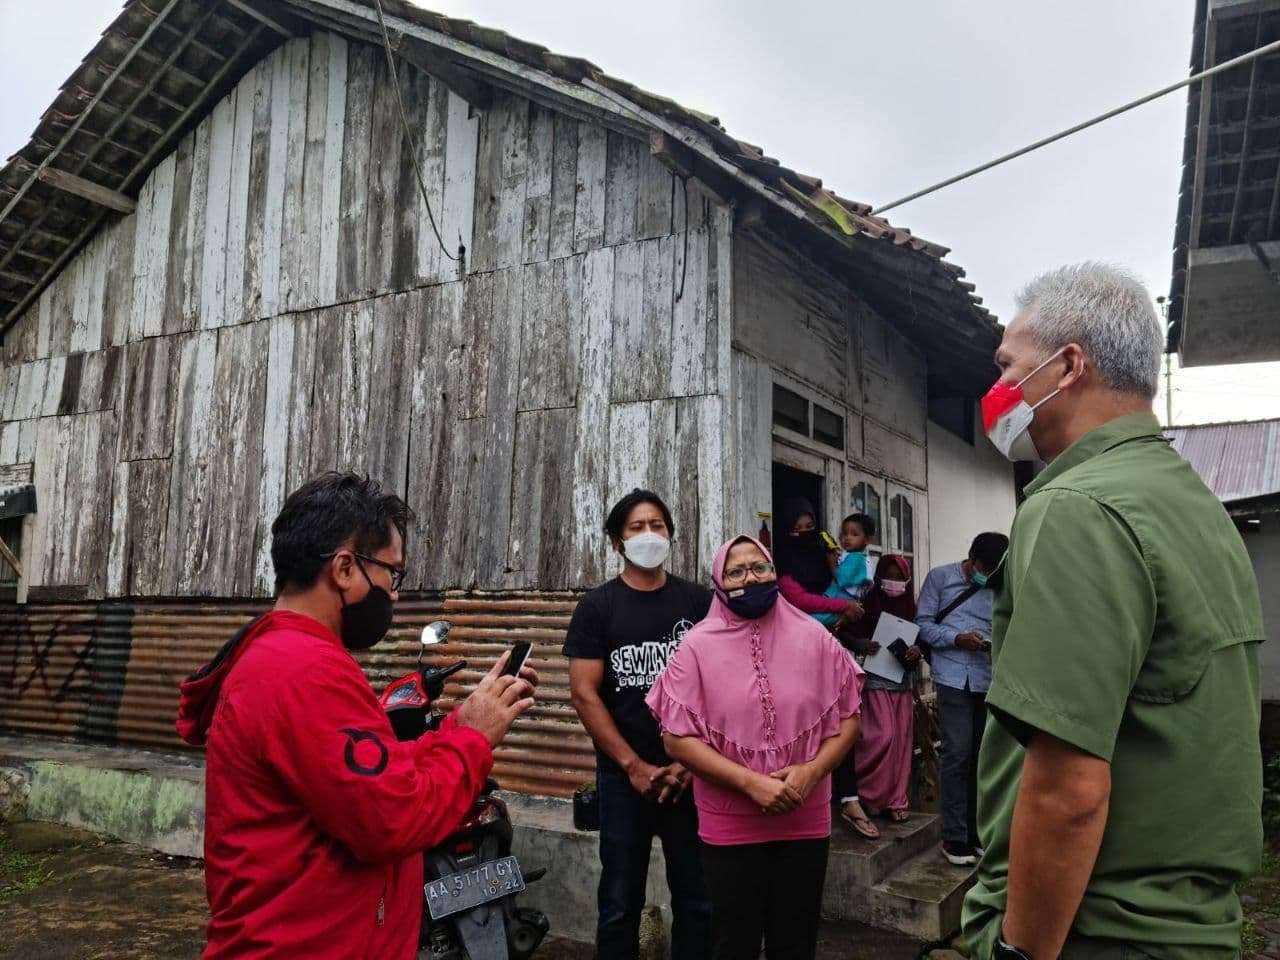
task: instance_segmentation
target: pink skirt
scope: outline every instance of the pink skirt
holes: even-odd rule
[[[863,805],[879,809],[907,809],[913,749],[913,699],[910,691],[863,690],[861,734],[854,749],[858,795]]]

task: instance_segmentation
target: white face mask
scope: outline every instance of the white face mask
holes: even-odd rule
[[[662,535],[652,532],[644,532],[623,541],[623,553],[628,560],[637,566],[649,570],[656,569],[662,566],[670,552],[670,541]]]
[[[1023,397],[1022,387],[1028,380],[1060,355],[1059,351],[1044,361],[1020,381],[1011,386],[1000,381],[994,384],[982,402],[987,436],[996,448],[1011,461],[1037,461],[1041,459],[1029,432],[1029,428],[1034,419],[1034,411],[1060,392],[1060,388],[1053,391],[1033,406],[1028,404]]]

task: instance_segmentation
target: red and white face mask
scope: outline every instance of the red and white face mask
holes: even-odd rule
[[[1033,406],[1025,402],[1023,386],[1028,380],[1060,355],[1062,351],[1058,351],[1040,364],[1023,379],[1014,384],[1001,380],[996,381],[981,401],[984,430],[990,440],[1002,454],[1012,461],[1040,459],[1028,429],[1034,419],[1034,410],[1058,394],[1061,388],[1056,389]]]

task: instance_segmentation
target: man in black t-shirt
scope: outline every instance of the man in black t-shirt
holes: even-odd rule
[[[702,875],[696,815],[688,788],[690,773],[665,755],[657,723],[643,701],[688,629],[706,616],[711,600],[710,590],[667,573],[663,567],[675,529],[669,509],[654,492],[636,489],[617,503],[607,516],[606,531],[625,564],[620,576],[588,592],[574,610],[563,651],[571,659],[570,679],[573,704],[596,746],[600,820],[601,872],[596,956],[604,960],[637,960],[639,949],[639,927],[653,836],[662,840],[673,911],[672,960],[702,960],[709,955],[710,905]]]

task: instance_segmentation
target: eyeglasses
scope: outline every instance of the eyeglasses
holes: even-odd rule
[[[750,565],[726,569],[721,577],[726,584],[744,582],[749,572],[762,579],[772,575],[775,569],[772,563],[765,561],[760,561]]]
[[[391,574],[391,586],[392,592],[399,592],[407,573],[407,569],[392,564],[354,551],[350,551],[351,555],[358,559],[386,569]],[[321,556],[322,561],[336,557],[339,552],[333,552]]]

